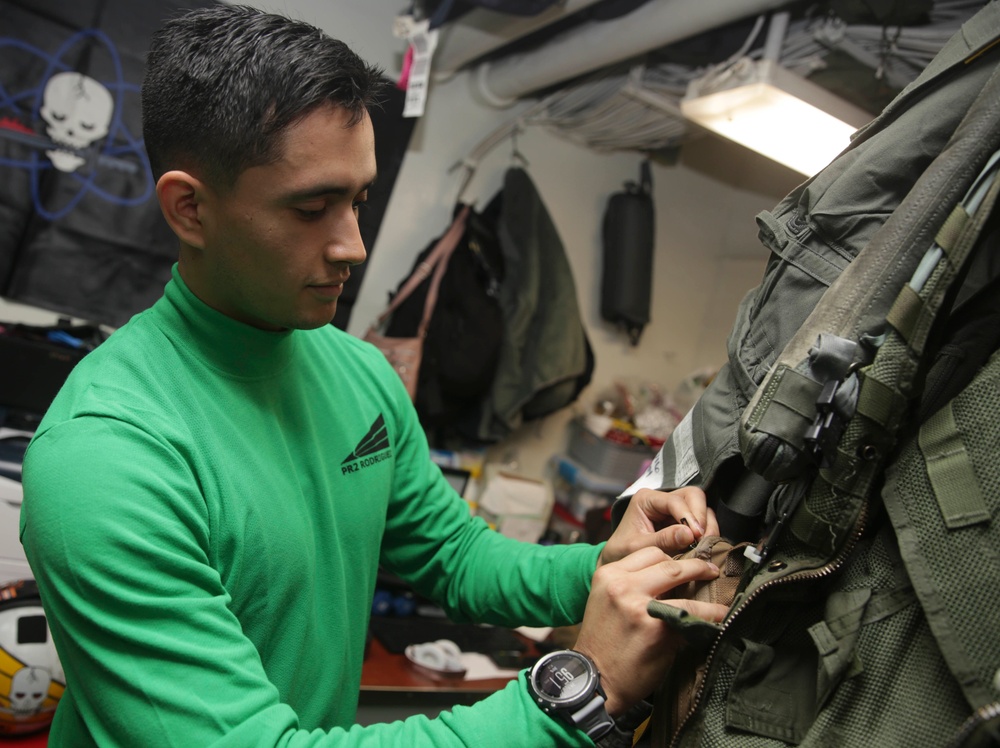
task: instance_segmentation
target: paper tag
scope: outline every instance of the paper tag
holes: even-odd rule
[[[429,20],[425,20],[415,25],[409,40],[412,51],[412,59],[406,92],[406,96],[403,113],[404,117],[418,117],[423,116],[429,85],[432,57],[438,41],[438,30],[428,30]]]
[[[414,32],[415,21],[413,14],[402,14],[395,17],[392,30],[393,36],[400,39],[409,39]]]

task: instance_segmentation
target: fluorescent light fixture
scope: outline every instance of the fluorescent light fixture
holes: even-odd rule
[[[836,96],[827,90],[782,67],[775,60],[742,58],[732,66],[690,82],[686,95],[681,101],[681,110],[685,117],[722,136],[737,142],[807,176],[812,176],[823,168],[849,144],[851,134],[873,118],[870,114]]]

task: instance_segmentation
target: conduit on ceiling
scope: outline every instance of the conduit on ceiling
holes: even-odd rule
[[[440,27],[438,41],[433,63],[433,73],[436,80],[446,80],[455,74],[459,69],[478,58],[563,19],[600,1],[596,0],[567,0],[533,16],[521,16],[493,11],[486,8],[476,8],[463,15],[458,21]]]
[[[597,150],[629,149],[647,152],[678,145],[688,134],[688,125],[678,106],[691,80],[707,71],[673,63],[661,62],[648,67],[644,64],[595,71],[584,79],[549,93],[486,137],[467,157],[451,168],[465,167],[461,196],[481,158],[512,133],[527,126],[542,126],[582,145]],[[825,68],[825,56],[832,50],[841,50],[867,64],[875,78],[881,78],[898,90],[909,84],[958,30],[983,4],[983,0],[936,0],[928,24],[917,27],[897,27],[891,36],[891,46],[886,47],[886,29],[868,24],[853,25],[831,17],[791,20],[777,49],[778,34],[772,34],[772,43],[752,49],[766,17],[760,16],[740,50],[714,67],[725,67],[744,55],[756,58],[766,55],[804,76]]]
[[[595,70],[606,67],[732,22],[788,5],[787,0],[651,0],[628,14],[607,22],[588,22],[554,37],[537,49],[479,65],[475,73],[476,89],[484,102],[497,107],[508,106],[523,96]]]

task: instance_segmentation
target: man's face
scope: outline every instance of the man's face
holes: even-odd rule
[[[330,105],[317,109],[285,132],[279,161],[243,171],[230,191],[221,192],[209,189],[201,210],[204,246],[196,262],[181,265],[182,278],[205,303],[228,316],[261,329],[313,329],[331,322],[351,266],[363,262],[366,256],[359,229],[358,212],[376,175],[373,129],[368,114],[353,127],[346,127],[350,114],[344,109]]]

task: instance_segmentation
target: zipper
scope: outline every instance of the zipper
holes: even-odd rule
[[[837,571],[844,563],[863,533],[868,517],[868,501],[866,497],[862,503],[853,531],[836,557],[819,569],[803,572],[797,572],[784,577],[765,582],[755,589],[727,616],[714,640],[704,663],[705,676],[694,695],[692,705],[687,714],[676,728],[669,744],[670,748],[675,748],[686,725],[697,711],[706,686],[711,665],[722,638],[737,616],[755,599],[764,591],[785,583],[821,579]]]
[[[976,710],[961,726],[954,739],[948,744],[948,748],[961,748],[972,735],[977,728],[990,721],[995,719],[1000,718],[1000,702],[994,702],[983,706]]]

